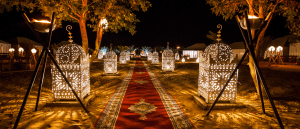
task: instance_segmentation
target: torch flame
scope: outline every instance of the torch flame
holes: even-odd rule
[[[260,18],[254,15],[248,15],[248,19],[255,19]]]
[[[48,23],[52,23],[50,21],[46,20],[39,20],[33,19],[32,22],[37,22]]]

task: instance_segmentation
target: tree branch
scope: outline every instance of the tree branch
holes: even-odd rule
[[[79,23],[79,19],[69,14],[68,14],[70,17],[78,21]]]
[[[79,17],[81,16],[77,13],[76,12],[71,6],[69,3],[68,6],[72,11],[73,13]]]

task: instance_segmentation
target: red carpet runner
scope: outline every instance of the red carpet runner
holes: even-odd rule
[[[194,127],[190,121],[185,115],[179,107],[176,102],[172,97],[162,86],[158,80],[155,75],[143,61],[137,61],[136,64],[131,67],[128,73],[123,81],[112,96],[106,107],[99,117],[95,126],[96,129],[103,129],[101,128],[110,129],[161,129],[173,129],[171,128],[180,129],[193,129]]]

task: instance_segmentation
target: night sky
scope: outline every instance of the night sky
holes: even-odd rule
[[[124,45],[128,46],[133,45],[137,47],[146,46],[154,47],[155,46],[165,46],[168,41],[171,47],[179,46],[184,47],[190,46],[196,43],[202,43],[209,44],[214,42],[206,38],[209,30],[210,30],[216,33],[218,30],[217,25],[221,23],[223,27],[221,37],[225,42],[230,43],[239,41],[243,41],[241,33],[235,20],[229,20],[225,21],[221,16],[217,16],[211,12],[209,4],[208,6],[205,0],[150,0],[153,6],[149,8],[147,12],[135,12],[140,21],[136,26],[137,33],[132,36],[129,32],[124,30],[117,33],[111,33],[109,32],[104,34],[101,46],[109,46],[110,42],[116,45]],[[7,12],[0,15],[1,18],[0,23],[0,40],[7,40],[16,37],[26,37],[35,41],[38,41],[27,25],[20,12]],[[73,32],[74,42],[80,44],[81,40],[79,28],[79,25],[75,23],[64,22],[63,27],[55,30],[52,37],[52,43],[58,43],[64,40],[68,40],[68,34],[64,27],[70,23],[73,27],[72,34]],[[269,36],[276,38],[289,34],[289,30],[285,26],[285,19],[278,15],[277,17],[273,18],[268,28],[265,36],[271,35]],[[88,29],[89,40],[90,48],[94,48],[95,34],[91,29]],[[32,14],[27,13],[29,18],[34,17],[39,14],[36,13]],[[42,33],[43,38],[47,36]]]

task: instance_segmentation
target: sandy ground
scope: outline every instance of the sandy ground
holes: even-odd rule
[[[248,65],[243,65],[239,70],[239,79],[237,101],[246,105],[246,108],[238,109],[213,110],[208,118],[203,117],[207,111],[199,108],[192,98],[192,95],[197,95],[198,79],[198,64],[193,60],[189,60],[190,63],[184,63],[176,62],[175,73],[165,73],[161,72],[161,65],[153,65],[149,62],[146,62],[153,72],[155,73],[162,84],[174,97],[182,109],[194,124],[198,128],[264,128],[280,128],[271,107],[270,103],[265,98],[266,110],[267,114],[261,114],[261,103],[255,92],[256,91],[250,75]],[[51,128],[56,129],[67,129],[92,128],[110,98],[129,70],[129,64],[123,65],[118,65],[118,71],[121,76],[101,76],[103,73],[103,62],[100,60],[93,63],[91,67],[91,93],[96,95],[96,98],[91,101],[87,107],[91,114],[85,113],[82,107],[46,107],[44,106],[47,101],[53,101],[51,87],[51,78],[50,69],[47,69],[40,102],[39,111],[34,111],[35,104],[39,80],[39,75],[27,102],[25,110],[21,118],[18,128],[45,129]],[[300,100],[300,82],[299,78],[300,72],[300,67],[291,64],[287,65],[273,65],[268,68],[266,63],[261,63],[261,68],[281,118],[285,127],[293,129],[300,127]],[[12,128],[18,113],[31,78],[33,71],[19,71],[17,72],[0,72],[0,128]],[[133,61],[128,62],[133,64]]]

